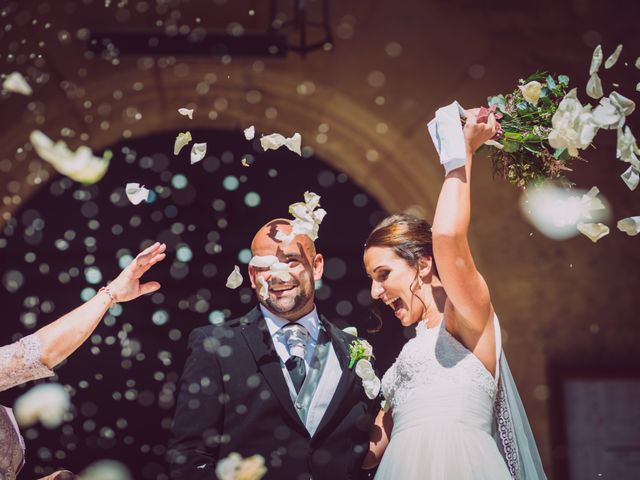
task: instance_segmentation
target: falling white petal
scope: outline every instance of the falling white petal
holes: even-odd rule
[[[289,264],[277,261],[273,263],[269,267],[273,277],[278,279],[283,282],[287,282],[291,281],[292,277],[290,273],[290,269]]]
[[[637,155],[640,155],[640,150],[637,145],[636,140],[628,125],[624,129],[620,128],[617,131],[617,135],[616,158],[629,163],[635,163],[638,159]]]
[[[189,131],[183,133],[179,133],[177,137],[176,138],[174,145],[174,155],[178,155],[182,148],[188,144],[192,139],[191,135]]]
[[[232,452],[226,457],[218,461],[216,465],[216,476],[218,480],[236,480],[237,476],[236,474],[240,467],[242,460],[241,455],[235,452]]]
[[[358,337],[358,332],[356,327],[350,326],[348,327],[343,328],[343,332],[344,332],[350,335]]]
[[[602,83],[597,73],[593,73],[590,77],[586,87],[586,92],[588,96],[594,99],[600,99],[603,95]]]
[[[207,148],[207,143],[194,143],[191,150],[190,159],[192,165],[202,160],[206,154]]]
[[[193,117],[193,115],[194,109],[181,108],[179,109],[178,110],[179,114],[186,116],[190,119],[194,118]]]
[[[267,473],[267,469],[265,465],[265,459],[260,455],[253,455],[243,459],[241,455],[233,451],[226,457],[218,461],[215,471],[218,480],[259,480]]]
[[[4,79],[2,86],[3,89],[9,92],[21,94],[27,96],[32,95],[32,89],[24,77],[18,72],[13,72]]]
[[[637,187],[640,181],[640,172],[633,166],[629,166],[628,168],[621,176],[622,179],[631,191],[634,191]]]
[[[132,476],[126,466],[119,462],[111,460],[101,460],[92,464],[83,471],[80,476],[80,480],[131,480]]]
[[[65,414],[69,411],[71,404],[69,395],[62,385],[55,383],[46,383],[37,385],[18,398],[14,405],[14,411],[16,419],[19,425],[23,427],[27,427],[33,425],[39,421],[47,428],[56,428],[63,422]]]
[[[556,186],[552,183],[545,183],[539,187],[526,189],[520,200],[520,208],[526,219],[539,231],[548,237],[557,240],[564,240],[577,235],[576,225],[580,222],[589,221],[608,221],[610,217],[610,209],[605,199],[598,193],[597,188],[593,188],[588,192],[577,189],[567,190]]]
[[[291,138],[285,138],[282,134],[274,133],[260,138],[261,145],[264,151],[271,150],[269,149],[276,150],[284,145],[290,150],[301,156],[301,136],[299,133],[295,133]]]
[[[250,167],[250,164],[248,163],[246,158],[242,158],[241,163],[243,167]]]
[[[609,56],[605,62],[604,68],[609,69],[613,67],[617,61],[624,45],[620,44],[616,48],[614,52]]]
[[[125,188],[125,192],[127,197],[132,204],[137,205],[144,201],[148,200],[149,190],[138,183],[127,183]]]
[[[259,296],[263,299],[261,300],[266,301],[269,297],[269,286],[265,278],[261,276],[258,277],[258,282],[260,283],[261,287],[259,291]]]
[[[589,73],[591,75],[597,73],[602,63],[603,57],[603,53],[601,45],[597,45],[593,53]]]
[[[636,68],[640,70],[640,57],[638,57],[635,62],[635,64],[634,64]]]
[[[372,379],[376,376],[370,361],[365,359],[361,359],[357,361],[355,367],[355,371],[356,375],[364,380],[368,380]]]
[[[640,216],[633,216],[635,217],[630,217],[622,219],[617,222],[617,228],[621,231],[628,234],[629,236],[633,236],[637,235],[640,231]]]
[[[259,268],[270,268],[274,263],[278,262],[278,258],[273,255],[266,255],[262,256],[253,256],[249,262],[249,265]]]
[[[243,281],[242,275],[238,266],[234,266],[234,269],[228,277],[226,283],[226,287],[231,289],[235,289],[242,285]]]
[[[108,168],[111,156],[111,152],[106,150],[104,158],[94,156],[92,151],[89,147],[81,146],[74,152],[69,149],[64,141],[59,141],[55,143],[47,136],[42,132],[38,130],[31,131],[29,138],[37,154],[43,159],[49,163],[60,173],[70,178],[75,181],[85,184],[92,184],[98,182],[105,174]]]
[[[374,379],[368,380],[363,380],[363,386],[366,396],[370,399],[375,399],[378,395],[380,391],[381,385],[381,380],[377,377],[372,378]]]
[[[255,128],[253,125],[245,129],[244,130],[244,135],[247,141],[248,140],[253,140],[253,139],[255,136]]]
[[[577,226],[578,231],[589,238],[592,242],[596,243],[600,239],[609,234],[609,227],[601,223],[578,223]]]

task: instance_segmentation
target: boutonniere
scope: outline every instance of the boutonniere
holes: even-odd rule
[[[373,348],[366,340],[358,339],[351,342],[348,348],[349,356],[350,360],[349,365],[349,369],[355,367],[355,372],[357,376],[361,378],[364,390],[366,395],[369,399],[373,399],[377,397],[380,391],[381,383],[379,378],[377,377],[370,361],[373,357]]]

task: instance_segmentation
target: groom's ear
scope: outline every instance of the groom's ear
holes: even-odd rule
[[[324,260],[322,255],[320,254],[316,254],[313,259],[313,277],[315,281],[317,281],[321,279],[323,274],[324,264]]]
[[[251,285],[252,289],[254,289],[255,291],[256,285],[254,279],[255,270],[253,266],[249,265],[248,268],[248,272]]]

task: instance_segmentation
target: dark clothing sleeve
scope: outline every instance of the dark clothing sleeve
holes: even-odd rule
[[[209,480],[216,478],[215,469],[219,454],[219,446],[222,434],[223,413],[223,405],[220,401],[223,394],[223,381],[216,352],[219,342],[214,336],[206,336],[206,327],[193,330],[189,338],[189,353],[179,385],[177,402],[167,456],[170,465],[171,479],[178,480]]]

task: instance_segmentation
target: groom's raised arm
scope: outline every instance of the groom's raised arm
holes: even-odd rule
[[[215,468],[219,454],[219,439],[222,434],[223,410],[218,398],[223,390],[222,376],[214,346],[217,343],[213,337],[207,335],[209,328],[205,327],[193,330],[189,338],[189,354],[180,380],[178,396],[168,453],[172,480],[210,480],[215,477]]]

